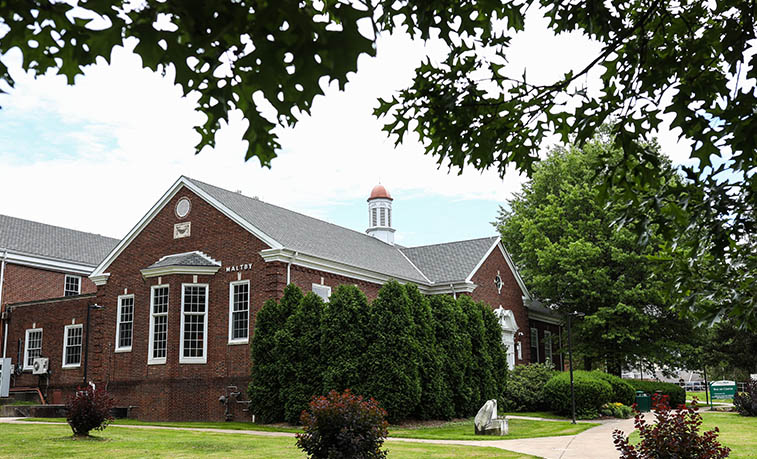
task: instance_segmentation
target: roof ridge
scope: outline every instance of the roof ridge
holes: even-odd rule
[[[186,176],[182,176],[191,181],[198,183],[230,193],[241,196],[248,200],[254,201],[292,213],[336,227],[345,230],[352,232],[367,238],[366,240],[372,240],[388,246],[397,248],[365,233],[321,219],[278,205],[248,196],[199,180]]]
[[[113,240],[117,242],[121,240],[120,239],[95,233],[65,227],[37,221],[12,216],[3,214],[0,214],[0,217],[3,217],[16,220],[54,228],[95,236],[102,238],[109,239]]]
[[[454,241],[450,241],[441,243],[423,245],[417,246],[407,247],[403,247],[399,250],[409,249],[424,248],[428,247],[448,245],[460,243],[464,242],[468,242],[484,240],[492,240],[500,236],[490,236],[488,237],[483,237],[468,239]]]

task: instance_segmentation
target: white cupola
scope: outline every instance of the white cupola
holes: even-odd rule
[[[366,232],[369,235],[377,238],[389,244],[394,245],[394,235],[395,229],[391,228],[392,198],[383,185],[379,184],[373,188],[368,199],[369,221],[369,226]]]

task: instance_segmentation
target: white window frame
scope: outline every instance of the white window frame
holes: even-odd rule
[[[120,353],[121,352],[131,352],[134,340],[134,331],[136,304],[134,297],[134,294],[126,294],[118,296],[117,301],[118,301],[116,311],[117,312],[116,319],[116,324],[115,345],[114,352]],[[119,347],[120,340],[121,322],[122,303],[124,299],[127,299],[132,298],[132,322],[131,320],[132,328],[131,343],[129,346]]]
[[[249,342],[250,315],[251,293],[250,280],[241,280],[241,281],[230,282],[229,293],[229,327],[228,344],[245,344]],[[233,325],[234,303],[234,287],[240,285],[244,285],[246,284],[248,288],[247,291],[248,298],[247,299],[247,337],[234,339],[233,336]]]
[[[148,365],[165,364],[167,360],[168,330],[168,312],[170,308],[170,286],[167,284],[157,285],[151,286],[150,295],[149,333],[148,356]],[[154,358],[154,335],[155,319],[156,315],[165,316],[166,318],[166,355],[161,358]],[[165,313],[155,314],[154,307],[155,290],[161,288],[168,288],[168,304]]]
[[[63,296],[72,296],[79,295],[81,294],[82,280],[81,276],[72,275],[66,274],[64,278],[64,292]],[[68,295],[67,292],[68,292],[67,287],[69,277],[70,278],[79,280],[78,281],[78,289],[75,294]]]
[[[329,301],[329,297],[331,296],[332,290],[330,286],[320,284],[312,283],[312,292],[322,298],[324,302],[328,303]],[[328,290],[327,291],[327,293],[325,297],[318,292],[317,289],[324,291]]]
[[[24,351],[23,370],[33,370],[33,361],[31,365],[28,364],[29,344],[30,334],[34,332],[38,332],[42,335],[40,338],[40,345],[39,350],[41,355],[43,340],[43,328],[33,328],[31,329],[26,329],[25,336],[24,347]]]
[[[66,369],[69,368],[79,368],[82,362],[84,342],[83,325],[81,324],[72,324],[64,327],[63,347],[62,360],[62,368]],[[66,361],[68,344],[69,332],[74,329],[81,329],[81,342],[79,346],[79,362],[75,364],[67,364]]]
[[[549,363],[553,363],[552,356],[552,334],[550,330],[545,330],[544,333],[544,341],[543,339],[545,350],[545,360]]]
[[[179,358],[179,363],[184,364],[207,364],[208,323],[209,289],[209,284],[205,283],[183,283],[181,291],[181,326],[179,336],[180,341]],[[203,357],[184,357],[184,338],[185,316],[187,315],[184,310],[185,289],[192,286],[198,286],[205,287],[206,292],[205,299],[204,325],[203,338]]]

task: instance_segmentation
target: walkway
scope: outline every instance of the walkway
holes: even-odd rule
[[[602,459],[617,458],[619,454],[613,444],[612,433],[615,429],[619,429],[627,434],[633,430],[633,419],[619,420],[598,421],[602,424],[576,435],[507,440],[434,440],[389,437],[386,443],[399,442],[412,442],[438,444],[446,444],[483,447],[492,447],[536,456],[549,459]],[[125,425],[111,424],[115,427],[141,429],[170,430],[179,430],[278,437],[293,437],[294,433],[222,429],[173,427],[138,425]],[[35,424],[47,424],[62,425],[57,423],[38,421],[24,421],[20,418],[0,418],[0,423]],[[539,420],[550,421],[550,419],[530,418]]]

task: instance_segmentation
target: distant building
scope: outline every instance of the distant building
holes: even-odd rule
[[[121,241],[103,238],[82,244],[90,262],[80,275],[89,274],[87,285],[76,296],[66,297],[54,293],[22,294],[17,283],[2,284],[12,301],[3,301],[8,342],[3,348],[15,362],[20,354],[26,371],[14,379],[15,386],[38,386],[41,378],[27,370],[32,356],[49,357],[48,397],[57,402],[86,379],[105,385],[123,406],[130,406],[132,415],[144,419],[223,420],[224,408],[218,401],[230,385],[245,390],[250,374],[250,342],[256,312],[268,298],[280,298],[289,282],[328,299],[332,289],[341,284],[355,284],[372,300],[382,285],[390,279],[417,284],[423,294],[469,295],[491,305],[499,316],[510,364],[558,359],[559,322],[548,310],[535,304],[498,236],[415,247],[395,245],[391,195],[382,185],[375,186],[368,199],[368,228],[364,234],[182,176]],[[33,247],[40,232],[22,232],[19,240]],[[86,319],[89,308],[91,333],[87,339]],[[0,242],[5,228],[7,220],[0,220]]]

